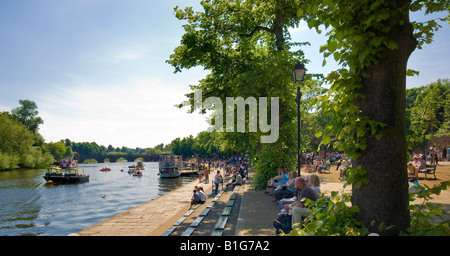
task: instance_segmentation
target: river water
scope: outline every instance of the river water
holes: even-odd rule
[[[136,163],[120,163],[82,164],[78,170],[90,175],[90,182],[62,185],[47,185],[43,177],[45,170],[13,170],[0,172],[0,236],[30,235],[35,236],[65,236],[78,232],[127,210],[164,194],[192,181],[197,177],[181,177],[173,179],[160,179],[158,175],[158,162],[146,162],[142,177],[135,177],[128,173],[128,166]],[[112,169],[108,172],[101,172],[100,169],[106,166]]]

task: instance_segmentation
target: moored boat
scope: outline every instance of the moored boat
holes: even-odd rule
[[[111,171],[111,169],[107,167],[102,167],[104,168],[101,169],[99,170],[104,172],[105,171]]]
[[[78,173],[78,165],[76,161],[71,159],[66,161],[66,159],[61,161],[58,167],[54,166],[48,168],[43,178],[48,182],[63,184],[72,183],[76,183],[89,181],[89,175],[85,175],[84,173]]]
[[[180,168],[182,164],[182,158],[181,156],[171,155],[160,155],[159,162],[159,174],[160,178],[175,178],[180,176]]]

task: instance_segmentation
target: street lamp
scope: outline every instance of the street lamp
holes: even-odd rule
[[[297,125],[298,131],[297,129],[298,145],[297,149],[298,171],[298,175],[300,178],[301,174],[301,153],[302,155],[300,144],[301,144],[300,131],[300,103],[302,94],[301,93],[299,85],[297,87],[297,96],[295,100],[297,104]],[[306,71],[305,67],[302,63],[298,62],[297,62],[294,67],[292,71],[293,79],[294,83],[302,83],[304,79],[305,71]]]

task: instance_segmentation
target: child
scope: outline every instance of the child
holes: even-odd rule
[[[196,190],[194,188],[193,193],[193,195],[191,200],[191,204],[189,209],[191,209],[193,205],[196,205],[200,200],[199,195],[198,195]]]

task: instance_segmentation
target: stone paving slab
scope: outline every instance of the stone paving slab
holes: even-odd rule
[[[133,208],[104,221],[79,232],[75,235],[84,236],[145,236],[149,235],[157,229],[165,225],[171,225],[178,220],[181,212],[181,216],[188,211],[190,204],[190,200],[192,196],[192,191],[196,185],[202,186],[207,194],[211,189],[211,181],[208,185],[203,183],[199,184],[197,179],[190,183],[150,201]]]

